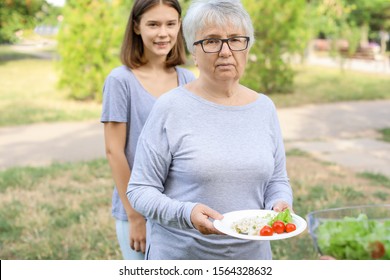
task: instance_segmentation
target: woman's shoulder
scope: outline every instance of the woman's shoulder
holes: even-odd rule
[[[175,67],[177,72],[179,76],[183,76],[187,81],[191,81],[195,79],[195,76],[193,72],[183,67],[177,66]]]
[[[275,105],[273,101],[269,96],[265,94],[260,92],[259,94],[258,92],[260,100],[263,105],[266,106],[273,108],[271,109],[276,109]]]
[[[131,69],[123,65],[122,65],[110,70],[112,71],[108,74],[107,78],[114,78],[119,80],[128,79],[130,73],[131,75],[132,73]]]

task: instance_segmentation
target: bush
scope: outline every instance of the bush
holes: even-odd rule
[[[58,37],[58,51],[61,58],[59,63],[60,69],[60,87],[69,89],[69,97],[78,100],[93,100],[101,101],[102,95],[102,88],[105,78],[114,66],[119,65],[119,50],[128,15],[130,11],[131,5],[130,0],[114,0],[110,1],[100,0],[68,0],[64,8],[64,19]]]
[[[287,92],[292,90],[293,84],[294,73],[291,67],[291,62],[295,54],[303,54],[305,48],[310,34],[306,24],[306,1],[302,0],[291,1],[277,0],[260,1],[242,0],[243,4],[251,15],[255,30],[255,42],[251,50],[251,58],[248,63],[246,73],[241,82],[254,90],[268,93],[275,92]]]

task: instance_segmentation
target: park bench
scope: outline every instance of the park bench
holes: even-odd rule
[[[353,53],[349,53],[348,49],[342,49],[339,51],[342,57],[347,58],[357,59],[368,60],[376,60],[376,55],[373,49],[368,47],[366,48],[358,48],[358,50],[357,51]]]

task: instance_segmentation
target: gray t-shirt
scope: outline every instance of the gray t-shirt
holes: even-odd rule
[[[223,214],[232,211],[252,209],[271,209],[276,201],[283,200],[292,205],[292,192],[287,175],[285,163],[285,152],[279,123],[274,103],[266,96],[260,93],[257,100],[244,106],[227,106],[215,104],[195,95],[182,86],[167,93],[157,101],[148,119],[140,136],[131,178],[128,186],[127,195],[134,208],[148,218],[149,238],[146,259],[271,259],[272,255],[269,241],[251,241],[218,235],[203,235],[193,228],[190,218],[191,212],[196,203],[203,203]]]
[[[127,123],[127,134],[125,151],[127,160],[131,170],[132,169],[137,141],[146,120],[156,100],[156,98],[145,90],[130,69],[125,66],[121,66],[112,70],[105,81],[103,89],[103,98],[101,122],[118,122]],[[127,216],[115,187],[112,198],[112,214],[116,219],[123,220],[127,220]],[[194,74],[190,71],[180,67],[175,67],[178,77],[178,82],[179,86],[183,85],[195,79]]]

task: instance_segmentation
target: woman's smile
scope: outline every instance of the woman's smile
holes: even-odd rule
[[[170,42],[168,41],[164,42],[154,42],[154,46],[155,45],[159,48],[165,48],[169,46]]]

